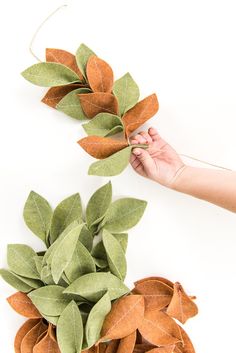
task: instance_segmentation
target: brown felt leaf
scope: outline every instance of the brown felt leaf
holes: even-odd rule
[[[167,314],[172,317],[176,319],[182,323],[184,323],[190,318],[196,315],[197,315],[198,311],[197,305],[195,304],[185,292],[183,288],[179,282],[174,283],[174,293],[171,301],[167,309]]]
[[[60,350],[57,342],[50,336],[49,332],[47,332],[45,336],[35,345],[33,349],[33,353],[60,353]]]
[[[17,333],[14,340],[14,345],[15,353],[21,353],[21,344],[23,339],[28,332],[36,325],[42,320],[40,319],[28,319],[20,328],[17,332]]]
[[[55,87],[51,87],[44,96],[41,101],[47,105],[53,108],[57,107],[56,106],[60,101],[63,97],[72,91],[78,88],[83,87],[81,84],[70,84],[68,85]]]
[[[173,353],[175,348],[175,345],[171,345],[169,346],[157,348],[152,349],[146,352],[147,353]]]
[[[181,341],[182,339],[179,328],[175,321],[162,311],[156,310],[146,311],[145,310],[144,319],[141,324],[138,328],[143,337],[149,342],[158,346],[171,345]]]
[[[149,119],[157,113],[159,106],[156,94],[152,94],[136,104],[136,105],[125,113],[122,119],[123,123],[125,127],[126,134],[128,137],[131,133],[142,125]]]
[[[40,320],[24,337],[21,344],[21,353],[32,353],[33,351],[33,349],[38,339],[41,335],[43,333],[46,331],[47,331],[47,325],[42,321],[44,320]]]
[[[37,309],[33,304],[29,297],[25,293],[21,292],[17,292],[6,299],[8,302],[14,310],[21,315],[26,317],[29,318],[40,318],[42,317],[38,310]]]
[[[144,296],[145,300],[146,310],[162,309],[167,306],[170,302],[173,295],[173,289],[166,284],[160,281],[155,279],[151,279],[140,283],[137,283],[134,288],[133,293],[140,294]]]
[[[92,118],[98,114],[104,112],[113,114],[117,115],[118,113],[118,102],[116,98],[113,94],[109,93],[98,92],[94,93],[82,94],[78,94],[82,108],[85,114],[88,118]]]
[[[79,145],[89,154],[94,157],[98,159],[102,159],[106,158],[115,153],[128,146],[128,144],[126,140],[117,140],[110,138],[106,137],[92,136],[88,136],[78,141]]]
[[[54,62],[62,64],[68,67],[72,70],[77,73],[80,79],[83,80],[83,76],[77,65],[75,55],[74,55],[67,51],[61,49],[47,48],[46,49],[46,61],[49,62]]]
[[[120,340],[118,348],[116,352],[117,353],[131,353],[133,352],[136,340],[136,331],[135,331],[129,335],[125,337]]]
[[[179,326],[179,327],[181,334],[183,342],[182,343],[180,342],[176,344],[174,351],[174,353],[195,353],[195,350],[193,345],[190,339],[187,334],[182,327]]]
[[[108,345],[106,349],[105,353],[117,353],[117,349],[119,345],[120,340],[116,339],[117,340],[111,340]]]
[[[113,85],[114,79],[112,70],[108,63],[94,55],[91,55],[87,63],[86,71],[89,84],[91,88],[94,92],[111,92]]]
[[[143,320],[144,314],[144,300],[143,296],[139,295],[128,295],[117,300],[112,306],[110,313],[106,316],[101,333],[101,340],[114,339],[122,338],[127,336],[136,330]]]
[[[137,281],[134,282],[135,285],[151,280],[157,280],[167,285],[172,288],[174,287],[174,283],[169,280],[163,277],[155,276],[149,276],[151,277],[146,277]]]
[[[134,348],[134,353],[145,353],[150,350],[154,348],[156,348],[156,346],[149,343],[145,343],[137,344],[137,342]]]

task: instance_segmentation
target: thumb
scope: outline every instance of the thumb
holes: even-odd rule
[[[144,149],[140,148],[134,148],[132,152],[138,159],[142,164],[147,175],[151,174],[153,167],[153,160],[150,155],[148,151]]]

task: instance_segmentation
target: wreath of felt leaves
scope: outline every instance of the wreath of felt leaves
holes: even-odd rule
[[[129,138],[132,133],[157,113],[159,106],[157,97],[155,93],[139,101],[139,88],[129,72],[114,82],[113,70],[108,63],[101,59],[89,48],[82,43],[74,55],[62,49],[46,49],[46,62],[37,63],[22,72],[23,77],[34,84],[45,87],[51,87],[41,101],[46,104],[78,120],[90,119],[90,121],[82,125],[88,136],[78,141],[79,145],[94,158],[101,160],[92,164],[87,172],[92,175],[111,176],[121,173],[128,165],[132,149],[137,146],[129,144]],[[145,145],[138,146],[146,149]]]

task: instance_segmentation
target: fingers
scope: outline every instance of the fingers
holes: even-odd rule
[[[148,133],[152,140],[153,141],[158,141],[160,138],[160,136],[155,128],[152,127],[148,129]]]
[[[148,151],[141,148],[134,148],[133,151],[133,153],[136,157],[136,159],[134,159],[132,164],[135,169],[134,165],[136,165],[136,169],[138,167],[140,167],[140,163],[148,176],[149,175],[152,173],[152,169],[154,168],[154,162],[150,155]]]
[[[130,142],[133,144],[149,144],[153,142],[154,141],[156,141],[161,138],[160,137],[156,129],[150,127],[148,131],[142,131],[135,135],[136,136],[131,137]]]

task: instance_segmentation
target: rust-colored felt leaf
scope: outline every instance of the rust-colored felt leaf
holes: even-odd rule
[[[41,319],[28,319],[19,329],[15,337],[14,344],[15,353],[21,353],[21,344],[23,339],[28,332],[36,325],[38,324]]]
[[[131,133],[142,125],[149,119],[157,113],[159,106],[159,105],[156,94],[152,94],[136,104],[136,105],[125,113],[122,119],[123,122],[125,127],[126,134],[128,137]]]
[[[33,349],[33,353],[60,353],[60,350],[57,342],[50,336],[49,332],[47,332],[47,334],[35,345]]]
[[[78,94],[82,108],[85,114],[88,118],[92,118],[98,114],[99,113],[104,112],[113,114],[117,115],[118,113],[118,102],[116,98],[113,94],[109,93],[97,92],[96,93]]]
[[[95,136],[88,136],[78,141],[79,145],[89,154],[95,158],[99,159],[103,159],[106,158],[114,153],[119,151],[124,148],[128,146],[128,145],[126,140],[116,140],[111,138],[107,138]]]
[[[146,352],[147,353],[173,353],[175,348],[175,345],[171,345],[171,346],[162,347],[158,348],[155,348]]]
[[[149,342],[155,345],[159,346],[172,345],[183,340],[181,336],[179,327],[173,319],[163,312],[158,310],[153,310],[151,311],[145,311],[144,318],[141,324],[138,328],[143,337]]]
[[[198,310],[197,306],[185,292],[183,288],[179,282],[174,283],[174,293],[171,301],[167,309],[167,314],[172,317],[176,319],[182,323],[184,323],[190,318],[198,314]]]
[[[179,327],[181,334],[183,342],[182,343],[180,342],[176,344],[174,351],[174,353],[195,353],[195,350],[193,345],[190,339],[187,334],[182,327],[179,326]]]
[[[153,276],[149,276],[151,277],[147,277],[139,280],[135,282],[134,281],[135,286],[138,284],[151,280],[157,280],[167,285],[172,288],[174,287],[174,283],[169,280],[163,277]]]
[[[92,55],[89,59],[87,65],[86,71],[89,84],[91,88],[94,92],[111,92],[113,85],[114,79],[113,72],[109,64],[107,63],[103,60],[94,55]]]
[[[49,62],[54,62],[62,64],[68,67],[72,70],[77,73],[80,79],[83,80],[83,76],[77,65],[75,55],[71,54],[70,52],[60,49],[50,48],[46,48],[46,61]]]
[[[62,98],[69,93],[74,90],[81,87],[83,85],[79,84],[70,84],[68,85],[56,87],[52,87],[50,88],[42,99],[41,101],[47,105],[53,108],[55,108]]]
[[[33,327],[24,337],[21,344],[21,353],[32,353],[35,345],[38,340],[39,337],[46,331],[47,331],[47,325],[42,321],[44,320],[40,320],[40,322]]]
[[[155,346],[149,343],[143,343],[139,344],[136,344],[134,348],[134,353],[145,353],[150,350],[157,347],[155,347]]]
[[[111,340],[108,345],[106,349],[105,353],[117,353],[117,349],[119,345],[120,340],[116,339],[118,340]]]
[[[121,339],[117,350],[116,353],[131,353],[133,352],[136,340],[136,331],[134,331],[134,332],[127,336]]]
[[[166,284],[160,281],[155,279],[151,279],[140,283],[137,283],[133,291],[134,293],[143,295],[145,299],[146,310],[162,309],[167,306],[170,302],[173,295],[173,289]]]
[[[139,295],[128,295],[118,300],[112,305],[112,309],[105,319],[102,330],[101,334],[102,340],[123,338],[129,335],[136,330],[143,320],[144,314],[144,300],[143,296]]]
[[[24,316],[28,318],[39,318],[43,317],[41,315],[30,299],[25,293],[21,292],[17,292],[6,299],[8,302],[14,310],[21,315]]]

